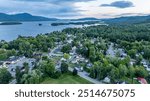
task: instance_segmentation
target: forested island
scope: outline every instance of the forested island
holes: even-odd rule
[[[0,25],[16,25],[23,24],[21,22],[1,22]]]
[[[101,24],[101,21],[86,21],[84,22],[75,22],[61,23],[53,23],[50,25],[54,26],[67,25],[90,25],[97,24]]]
[[[8,67],[6,68],[0,68],[0,83],[9,83],[28,84],[51,83],[86,83],[123,84],[129,84],[150,83],[150,23],[140,23],[141,24],[111,25],[107,26],[103,25],[94,26],[79,28],[68,28],[61,31],[57,31],[50,33],[44,34],[40,34],[35,37],[26,37],[20,36],[15,40],[8,42],[2,40],[0,43],[0,67]],[[20,61],[27,60],[23,65],[15,65]],[[17,60],[11,57],[22,57]],[[12,68],[8,70],[7,68]]]

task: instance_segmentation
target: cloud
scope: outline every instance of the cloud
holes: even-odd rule
[[[30,13],[34,15],[38,15],[48,17],[64,17],[62,18],[77,17],[82,16],[81,12],[83,12],[83,10],[82,10],[73,4],[77,2],[83,2],[94,1],[96,0],[6,0],[6,1],[5,3],[5,0],[1,0],[0,3],[0,12],[8,13],[12,14],[17,13],[24,13],[22,12]],[[7,1],[9,1],[9,3],[7,3]],[[25,6],[26,5],[28,6]]]
[[[117,2],[113,2],[110,4],[103,4],[99,6],[104,7],[110,7],[123,8],[121,9],[126,8],[133,7],[134,5],[132,2],[128,1],[115,1]]]
[[[15,1],[19,1],[32,2],[44,2],[56,4],[65,3],[71,3],[80,2],[84,2],[95,1],[97,0],[13,0]]]

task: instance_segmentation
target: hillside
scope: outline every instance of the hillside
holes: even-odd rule
[[[91,21],[94,20],[92,21],[97,20],[101,20],[96,18],[91,17],[89,18],[84,18],[76,19],[72,19],[72,21]]]
[[[123,17],[117,18],[107,19],[103,19],[104,22],[112,24],[127,24],[131,23],[129,24],[137,23],[150,22],[150,15],[146,16],[135,16]]]
[[[49,18],[38,16],[34,16],[30,14],[26,13],[24,13],[9,15],[4,13],[0,13],[0,20],[1,22],[6,21],[54,21],[58,19],[54,18]]]

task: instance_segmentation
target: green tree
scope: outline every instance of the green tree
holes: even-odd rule
[[[66,53],[64,53],[64,57],[66,60],[69,59],[70,55]]]
[[[148,73],[143,66],[136,66],[135,69],[135,76],[138,77],[143,77],[144,78],[148,76]]]
[[[9,71],[8,72],[6,68],[0,68],[0,84],[8,84],[12,78],[12,77]]]
[[[25,69],[25,73],[28,73],[29,71],[29,64],[25,62],[24,61],[23,66]]]
[[[71,49],[71,45],[67,44],[68,45],[64,45],[61,50],[63,53],[69,53]]]
[[[55,67],[54,62],[50,60],[51,61],[43,61],[41,65],[40,66],[40,67],[42,71],[45,76],[49,76],[52,77],[54,73],[55,69]]]
[[[72,71],[73,76],[77,75],[78,74],[78,70],[74,68],[73,73]]]
[[[143,56],[142,55],[138,55],[140,56],[136,57],[136,64],[139,65],[140,65],[142,60],[143,60]]]
[[[64,62],[62,62],[61,65],[61,72],[63,73],[67,73],[68,71],[68,64]]]
[[[15,75],[17,83],[20,84],[21,83],[21,79],[23,74],[19,68],[18,65],[15,70]]]
[[[135,58],[136,56],[137,50],[136,49],[132,49],[128,51],[128,55],[132,58]]]
[[[119,71],[119,77],[122,78],[126,76],[128,72],[128,70],[126,66],[124,65],[119,65],[119,69],[118,67]]]
[[[150,48],[144,48],[143,52],[144,50],[144,53],[143,57],[146,59],[150,59]]]
[[[95,72],[97,71],[92,67],[91,69],[90,67],[90,75],[88,75],[92,78],[96,78],[97,76]]]
[[[109,75],[110,77],[111,82],[114,83],[118,80],[119,80],[120,72],[119,74],[119,69],[117,68],[113,68],[110,73]]]
[[[135,68],[132,66],[130,66],[128,72],[128,77],[132,79],[132,83],[134,83],[133,80],[135,76]]]
[[[89,49],[89,58],[93,63],[95,59],[95,50],[94,46],[91,46]]]
[[[40,84],[38,83],[42,82],[42,79],[43,81],[41,70],[40,72],[37,68],[36,70],[34,70],[29,74],[24,74],[21,80],[23,82],[21,83],[28,84]]]

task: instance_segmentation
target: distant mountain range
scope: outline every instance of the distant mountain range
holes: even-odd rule
[[[146,16],[137,16],[121,17],[117,18],[103,19],[99,19],[92,17],[85,18],[75,19],[71,19],[71,21],[93,21],[100,20],[106,22],[104,23],[119,24],[136,23],[147,23],[149,22],[150,24],[150,15]],[[0,22],[13,21],[19,21],[17,22],[26,21],[54,21],[59,20],[61,19],[53,18],[48,18],[40,16],[35,16],[28,13],[12,14],[10,14],[0,13]]]
[[[113,24],[126,24],[141,23],[150,23],[150,15],[146,15],[148,16],[135,16],[121,17],[115,18],[103,19],[91,18],[87,18],[75,19],[71,21],[83,21],[88,20],[92,21],[99,20],[106,22],[104,23]]]
[[[89,18],[84,18],[76,19],[72,19],[72,21],[87,21],[90,20],[88,21],[97,20],[101,20],[96,18],[91,17]]]
[[[34,16],[30,14],[26,13],[14,14],[11,15],[3,13],[0,13],[0,20],[1,22],[6,21],[55,21],[59,19],[53,18],[49,18],[38,16]]]
[[[118,24],[126,24],[131,23],[129,24],[138,23],[150,23],[150,15],[146,15],[148,16],[135,16],[123,17],[108,19],[104,19],[101,21],[107,22],[105,23]]]

